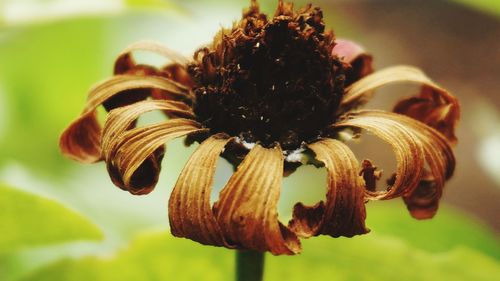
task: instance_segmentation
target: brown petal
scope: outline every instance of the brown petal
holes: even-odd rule
[[[332,51],[332,54],[340,58],[345,62],[351,65],[351,69],[347,71],[346,76],[346,87],[357,81],[362,78],[372,73],[373,69],[372,63],[373,59],[361,46],[357,44],[352,41],[343,39],[335,39],[335,46]]]
[[[394,198],[414,189],[418,184],[421,177],[424,164],[424,150],[421,142],[417,134],[413,129],[400,121],[404,116],[388,112],[383,117],[373,111],[363,111],[349,115],[347,120],[341,121],[332,127],[337,128],[351,127],[364,129],[377,136],[392,146],[396,156],[397,164],[397,176],[394,185],[389,188],[385,191],[366,191],[368,198],[373,200],[388,199]]]
[[[408,195],[404,195],[403,199],[408,209],[413,217],[417,219],[428,219],[433,217],[436,213],[438,209],[439,205],[439,201],[442,195],[443,186],[426,170],[421,180],[418,187]]]
[[[190,119],[194,119],[194,116],[190,107],[181,102],[162,100],[147,100],[113,110],[108,116],[105,123],[102,135],[102,147],[104,159],[106,160],[110,157],[109,153],[114,151],[115,139],[124,132],[144,113],[156,110],[160,110],[175,114]]]
[[[370,160],[366,159],[362,162],[360,174],[363,177],[365,184],[366,189],[370,191],[376,191],[377,182],[382,176],[382,171],[378,170],[377,166],[373,165],[373,164]]]
[[[114,184],[134,194],[146,194],[152,191],[158,179],[161,163],[164,153],[164,146],[160,147],[151,155],[141,165],[131,178],[131,184],[126,186],[118,169],[114,166],[112,157],[115,157],[117,142],[120,136],[135,123],[136,119],[143,114],[155,110],[161,110],[165,112],[172,113],[188,118],[194,117],[190,108],[183,103],[173,101],[159,100],[147,100],[128,106],[116,109],[110,112],[104,126],[102,137],[102,154],[107,164],[108,171]]]
[[[323,139],[307,146],[315,153],[317,160],[324,164],[328,172],[328,186],[326,198],[326,203],[320,201],[316,206],[308,207],[300,203],[294,207],[293,219],[290,223],[290,228],[299,235],[305,237],[315,236],[321,234],[329,235],[335,237],[343,236],[350,237],[355,235],[364,234],[369,231],[365,226],[365,221],[366,217],[363,182],[358,173],[359,168],[359,164],[352,152],[346,145],[339,141],[331,139]]]
[[[124,92],[119,95],[115,96],[103,104],[108,111],[114,108],[130,104],[141,100],[140,96],[146,97],[151,96],[155,99],[184,100],[188,100],[192,99],[191,92],[187,90],[193,85],[187,82],[191,81],[186,69],[186,65],[190,60],[158,43],[147,41],[141,41],[131,45],[121,52],[115,63],[115,74],[123,74],[143,76],[162,76],[169,79],[187,94],[184,96],[179,96],[166,91],[162,91],[158,89],[137,89]],[[133,53],[137,51],[145,51],[158,54],[170,59],[173,63],[162,69],[147,65],[137,64],[133,58]]]
[[[195,86],[195,84],[191,76],[188,71],[184,65],[175,64],[172,64],[168,65],[163,68],[161,73],[165,75],[165,77],[177,82],[183,85],[188,88],[191,88]]]
[[[60,137],[59,145],[63,154],[74,160],[84,163],[93,163],[99,161],[101,152],[100,147],[100,136],[101,128],[96,116],[96,111],[91,111],[79,116],[81,117],[67,127]]]
[[[404,99],[397,103],[393,110],[398,113],[406,115],[422,122],[434,128],[443,134],[452,143],[456,143],[457,141],[454,131],[456,124],[460,117],[460,107],[457,99],[447,92],[443,90],[444,92],[435,91],[429,88],[423,88],[421,92],[418,96]]]
[[[185,93],[169,80],[161,77],[143,77],[127,75],[120,75],[111,78],[99,84],[91,90],[88,96],[87,104],[80,117],[71,123],[61,136],[60,141],[60,146],[62,153],[75,160],[85,163],[93,163],[101,160],[100,138],[101,134],[101,127],[97,119],[96,112],[96,108],[109,99],[116,95],[128,90],[154,88],[176,93],[183,96]]]
[[[224,238],[213,213],[210,202],[211,187],[213,183],[217,160],[226,145],[231,139],[224,135],[214,135],[203,142],[192,155],[182,171],[169,200],[169,216],[171,231],[174,236],[187,238],[207,245],[224,246],[229,247]]]
[[[156,42],[150,41],[140,41],[130,45],[120,53],[115,63],[115,74],[123,74],[137,66],[132,56],[132,53],[138,51],[146,51],[155,53],[169,59],[173,62],[181,65],[185,65],[189,63],[188,59],[174,51]]]
[[[111,151],[105,151],[107,166],[113,181],[117,186],[134,194],[145,194],[151,192],[157,182],[161,166],[160,162],[163,157],[161,148],[168,141],[175,138],[184,136],[195,131],[200,130],[200,125],[195,121],[187,119],[173,119],[152,125],[133,129],[125,132],[110,141],[111,143],[105,145],[106,149],[111,149]]]
[[[294,4],[291,2],[286,2],[282,0],[279,0],[277,8],[275,12],[274,17],[285,16],[293,16],[294,12],[293,11]]]
[[[429,169],[424,171],[418,186],[413,190],[402,196],[412,216],[418,219],[423,219],[432,218],[437,211],[440,197],[441,198],[445,181],[452,176],[455,168],[455,158],[449,143],[444,136],[432,128],[414,119],[404,116],[381,111],[373,111],[370,115],[378,115],[383,117],[396,118],[401,123],[414,131],[423,145],[426,163]]]
[[[454,133],[455,127],[460,117],[460,107],[456,98],[444,89],[435,83],[420,70],[416,68],[408,66],[396,66],[379,71],[360,80],[348,88],[341,104],[342,109],[341,112],[346,112],[364,103],[374,90],[378,88],[389,84],[406,82],[422,84],[421,94],[416,97],[404,100],[396,105],[395,111],[407,115],[420,121],[436,129],[446,136],[451,143],[456,142],[456,138]]]
[[[403,194],[403,198],[413,216],[419,219],[430,218],[436,213],[445,181],[452,176],[455,166],[455,159],[449,143],[444,136],[434,129],[414,119],[401,115],[393,113],[381,111],[363,111],[356,114],[357,118],[381,119],[391,120],[405,127],[412,132],[413,137],[420,143],[423,149],[423,156],[430,171],[424,170],[419,179],[418,185],[414,188]],[[398,178],[396,176],[396,183],[394,184],[396,187]]]
[[[220,194],[220,200],[215,204],[214,209],[218,223],[228,243],[239,248],[261,251],[269,251],[276,255],[286,254],[290,255],[300,252],[300,242],[294,233],[279,222],[277,208],[284,167],[284,162],[281,147],[267,149],[257,144],[244,159]]]
[[[103,106],[106,110],[108,112],[116,108],[129,105],[139,101],[144,100],[150,96],[151,96],[154,91],[153,89],[129,89],[121,92],[111,97],[102,103]],[[123,74],[129,75],[140,76],[153,76],[158,74],[158,70],[154,67],[143,65],[139,65],[127,71]]]

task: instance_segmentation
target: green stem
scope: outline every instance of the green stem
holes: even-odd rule
[[[263,281],[264,261],[264,253],[253,251],[237,251],[236,262],[236,281]]]

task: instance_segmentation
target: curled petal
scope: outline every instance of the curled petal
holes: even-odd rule
[[[415,190],[408,194],[403,196],[403,199],[410,213],[414,218],[419,219],[428,219],[433,217],[436,213],[438,209],[439,205],[439,201],[442,195],[442,191],[443,187],[428,171],[426,171],[418,186]]]
[[[187,238],[207,245],[224,246],[229,247],[224,238],[213,213],[210,203],[210,195],[216,169],[216,163],[225,146],[231,139],[224,135],[214,135],[203,142],[192,155],[181,173],[174,188],[169,201],[169,218],[171,227],[171,231],[174,236]]]
[[[417,187],[402,196],[412,216],[418,219],[423,219],[432,218],[435,214],[438,208],[439,200],[442,195],[445,181],[452,176],[455,168],[455,158],[450,145],[444,136],[434,129],[414,119],[402,115],[380,111],[371,111],[370,115],[388,118],[392,118],[414,131],[423,146],[425,159],[428,169],[424,170]]]
[[[115,74],[123,74],[137,66],[132,56],[132,53],[138,51],[146,51],[155,53],[165,57],[169,59],[176,64],[185,65],[189,63],[188,59],[174,51],[156,42],[150,41],[140,41],[130,45],[120,53],[115,63]]]
[[[341,39],[335,39],[335,46],[332,51],[333,55],[338,57],[345,62],[350,64],[352,68],[346,73],[346,86],[348,86],[373,72],[373,67],[372,65],[373,57],[366,52],[361,46],[349,40]]]
[[[112,96],[108,99],[101,103],[108,112],[116,108],[129,105],[139,101],[144,100],[150,96],[151,96],[154,91],[155,90],[146,88],[145,89],[139,88],[141,89],[131,89],[123,91]],[[157,69],[153,67],[143,65],[139,65],[123,73],[123,75],[127,75],[142,76],[142,77],[149,76],[153,76],[158,73]]]
[[[456,139],[454,131],[457,123],[460,117],[460,107],[456,98],[444,89],[435,83],[420,70],[416,68],[408,66],[396,66],[379,71],[364,78],[349,87],[341,103],[342,112],[346,112],[356,107],[365,102],[368,96],[376,89],[386,85],[405,82],[422,84],[422,89],[420,95],[416,97],[404,100],[396,106],[395,111],[407,115],[424,123],[430,126],[444,134],[450,142],[455,143]]]
[[[160,164],[163,154],[161,149],[165,143],[174,138],[181,137],[194,132],[200,130],[200,125],[195,121],[187,119],[173,119],[159,123],[126,131],[119,136],[110,141],[114,143],[104,145],[112,151],[105,151],[106,159],[108,170],[113,181],[117,186],[132,193],[137,195],[151,192],[157,182],[161,166]]]
[[[427,167],[424,171],[419,183],[415,190],[403,195],[403,198],[412,216],[418,219],[423,219],[432,218],[435,214],[438,208],[439,200],[442,195],[445,181],[452,176],[455,168],[455,158],[451,146],[445,137],[440,133],[434,129],[416,120],[405,116],[393,114],[381,111],[376,111],[371,114],[377,114],[381,116],[396,116],[400,122],[414,131],[423,145]]]
[[[99,161],[101,152],[100,147],[100,136],[101,128],[96,116],[95,110],[82,114],[79,119],[70,124],[62,134],[59,143],[60,148],[63,154],[74,160],[84,163],[93,163]]]
[[[425,163],[429,170],[424,169],[419,177],[418,184],[413,188],[409,188],[406,192],[402,194],[404,200],[413,216],[418,219],[432,218],[437,210],[440,197],[441,197],[445,181],[451,177],[455,168],[455,159],[449,143],[444,136],[434,129],[416,120],[403,115],[381,111],[363,111],[356,114],[356,118],[361,120],[366,119],[363,123],[372,123],[376,120],[387,120],[386,123],[394,122],[405,127],[411,132],[410,136],[416,140],[421,145],[423,150],[421,156],[415,155],[415,159],[423,156]],[[391,190],[397,187],[399,178],[402,174],[398,172],[396,175],[396,181]],[[367,192],[373,196],[378,192]]]
[[[149,76],[144,77],[129,75],[117,75],[99,84],[91,90],[88,96],[87,103],[80,117],[71,123],[61,136],[60,141],[60,146],[62,153],[78,161],[85,163],[93,163],[101,160],[101,150],[100,146],[101,132],[101,127],[97,119],[96,112],[97,107],[106,101],[115,96],[126,91],[136,89],[158,89],[168,91],[180,95],[185,95],[184,90],[180,88],[170,80],[165,78]]]
[[[190,107],[180,102],[164,100],[147,100],[113,110],[109,114],[105,123],[102,135],[102,146],[104,159],[107,160],[110,158],[110,152],[114,151],[114,147],[111,146],[116,144],[115,139],[128,129],[129,129],[134,122],[144,113],[156,110],[161,110],[182,117],[190,119],[194,119],[194,116]]]
[[[151,96],[155,99],[163,99],[187,101],[193,98],[191,93],[188,89],[192,86],[192,82],[186,69],[186,65],[190,60],[158,43],[150,41],[141,41],[132,44],[120,53],[115,62],[115,67],[114,71],[115,75],[123,75],[154,76],[160,76],[172,80],[172,84],[174,84],[185,92],[185,96],[180,96],[165,90],[155,89],[136,89],[127,91],[115,96],[103,104],[108,111],[114,108],[130,104],[139,101],[141,96],[147,97]],[[170,59],[173,63],[161,69],[149,65],[137,64],[133,57],[133,53],[138,51],[145,51],[155,53]]]
[[[195,84],[191,76],[185,66],[177,64],[172,64],[165,66],[161,71],[162,74],[168,78],[181,84],[188,88],[191,88],[195,86]]]
[[[352,152],[346,145],[339,141],[331,139],[323,139],[308,146],[315,154],[317,160],[324,164],[328,172],[328,188],[326,198],[326,203],[320,202],[311,208],[300,203],[294,207],[293,219],[290,223],[290,228],[299,235],[305,237],[315,236],[321,234],[329,235],[335,237],[343,236],[350,237],[355,235],[364,234],[369,231],[365,226],[366,213],[365,208],[364,191],[363,182],[358,173],[359,168],[359,164]]]
[[[300,242],[295,234],[279,222],[278,218],[277,207],[283,175],[284,163],[281,147],[267,149],[257,144],[249,153],[241,163],[220,194],[220,200],[215,204],[214,209],[218,223],[228,243],[242,249],[250,249],[264,252],[269,251],[275,255],[286,254],[290,255],[300,252]]]
[[[113,163],[117,148],[116,146],[121,143],[117,141],[123,134],[135,124],[137,118],[144,113],[156,110],[160,110],[188,118],[194,117],[189,107],[182,103],[174,101],[160,100],[147,100],[111,111],[105,123],[102,135],[102,152],[104,159],[107,163],[108,171],[114,184],[134,194],[145,194],[152,191],[157,181],[164,153],[164,147],[160,146],[153,154],[148,157],[135,173],[128,186],[124,183],[120,172]]]
[[[406,115],[422,122],[434,128],[443,134],[452,143],[456,143],[457,141],[454,131],[456,124],[460,117],[460,107],[457,99],[446,92],[433,91],[431,88],[423,88],[421,92],[418,96],[405,99],[396,104],[393,110],[394,112]]]
[[[401,115],[387,112],[387,116],[381,116],[370,111],[362,111],[360,112],[348,115],[347,119],[334,125],[333,128],[340,128],[351,127],[363,129],[379,137],[383,140],[391,145],[396,156],[397,166],[396,179],[394,185],[389,188],[385,191],[366,191],[368,198],[373,200],[388,199],[398,197],[409,191],[413,190],[418,184],[422,174],[425,159],[423,146],[415,130],[400,122]]]

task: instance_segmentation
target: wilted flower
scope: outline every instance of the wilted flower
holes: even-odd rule
[[[157,183],[166,141],[187,135],[187,143],[200,142],[199,146],[186,164],[175,186],[169,202],[169,215],[172,233],[176,236],[189,238],[204,244],[285,254],[295,254],[301,250],[299,238],[323,235],[351,237],[369,232],[365,225],[365,202],[372,200],[381,200],[402,197],[414,218],[431,218],[437,210],[444,183],[453,173],[455,162],[450,146],[456,141],[454,129],[459,116],[459,105],[455,98],[415,68],[407,66],[392,67],[372,74],[371,57],[355,43],[345,40],[335,39],[332,32],[326,31],[321,9],[309,5],[295,12],[291,4],[280,1],[274,17],[270,19],[260,12],[256,1],[252,1],[251,7],[244,12],[242,20],[217,34],[212,45],[201,48],[190,61],[155,43],[143,42],[133,44],[118,57],[115,66],[115,76],[92,89],[82,115],[61,136],[61,151],[78,161],[90,163],[104,160],[114,184],[133,194],[148,194]],[[283,175],[291,174],[302,163],[326,167],[328,174],[326,200],[309,207],[297,202],[293,211],[293,218],[286,227],[278,221],[277,207]],[[364,160],[361,165],[345,143],[345,131],[357,132],[364,129],[391,145],[396,155],[397,169],[386,190],[378,192],[375,186],[381,174],[370,160]],[[370,99],[374,90],[383,86],[402,82],[422,84],[420,95],[403,100],[396,105],[394,112],[357,109]],[[212,208],[210,196],[217,159],[221,155],[237,168]],[[160,69],[135,63],[131,53],[138,50],[155,52],[171,59],[172,63]],[[170,118],[166,121],[136,128],[136,120],[144,113],[160,109]],[[96,110],[101,104],[110,112],[102,129],[96,117]]]

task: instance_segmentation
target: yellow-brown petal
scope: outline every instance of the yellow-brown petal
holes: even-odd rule
[[[444,134],[450,142],[455,143],[456,139],[454,131],[457,123],[460,117],[460,107],[457,99],[447,91],[438,85],[425,75],[422,71],[417,68],[406,66],[394,66],[374,73],[360,80],[348,88],[341,104],[342,112],[346,112],[364,103],[374,90],[383,86],[396,83],[417,83],[422,85],[422,89],[419,96],[406,99],[397,104],[394,110],[399,113],[407,115],[424,123],[434,128]]]
[[[116,108],[129,105],[139,101],[144,100],[152,95],[155,90],[146,88],[147,89],[132,89],[123,91],[113,96],[106,100],[102,104],[106,111],[108,112]],[[158,75],[158,70],[153,67],[145,65],[139,65],[123,73],[123,75],[138,76],[144,77],[147,76],[153,76]]]
[[[60,137],[59,144],[62,153],[72,159],[84,163],[93,163],[99,161],[101,157],[100,138],[101,127],[97,119],[95,110],[82,115],[75,121],[67,127]]]
[[[394,112],[406,115],[420,121],[437,130],[447,137],[448,141],[452,143],[456,143],[457,139],[454,131],[456,124],[460,117],[460,107],[457,99],[446,92],[434,91],[428,88],[423,88],[420,94],[417,96],[404,99],[397,103],[393,110]]]
[[[71,123],[62,134],[60,140],[60,146],[62,153],[75,160],[85,163],[93,163],[101,160],[101,150],[100,145],[101,131],[101,127],[97,119],[96,112],[97,107],[107,100],[125,91],[135,89],[158,89],[167,91],[181,95],[185,95],[185,90],[180,88],[170,80],[165,78],[148,76],[144,77],[129,75],[118,75],[107,80],[99,84],[92,89],[88,96],[87,103],[80,117]]]
[[[136,195],[145,194],[151,192],[157,182],[159,172],[161,167],[160,162],[162,158],[163,154],[161,149],[166,142],[175,138],[184,136],[191,133],[201,130],[199,124],[195,121],[188,119],[184,119],[178,118],[143,127],[132,129],[111,140],[112,143],[105,146],[112,149],[106,152],[107,158],[106,160],[109,172],[115,185]]]
[[[445,182],[448,179],[452,176],[455,166],[455,159],[449,143],[445,137],[436,130],[416,120],[403,115],[389,112],[368,110],[354,114],[357,118],[361,120],[365,119],[364,123],[372,123],[376,120],[387,120],[382,122],[389,124],[393,122],[405,127],[412,133],[407,136],[413,138],[421,145],[423,150],[421,156],[415,155],[415,159],[423,157],[429,170],[424,169],[419,178],[418,184],[413,188],[409,188],[406,192],[402,193],[403,198],[408,207],[412,216],[418,219],[422,219],[429,218],[435,215]],[[397,188],[397,184],[400,173],[396,173],[396,182],[392,188]],[[373,196],[376,192],[367,192]]]
[[[381,116],[370,111],[362,111],[354,114],[349,114],[347,119],[339,122],[331,127],[341,129],[339,128],[351,127],[363,129],[379,137],[386,142],[391,145],[396,156],[397,164],[396,179],[394,185],[389,188],[385,191],[373,191],[366,190],[367,198],[374,200],[389,199],[400,196],[414,189],[418,184],[422,175],[425,159],[423,146],[415,130],[408,126],[399,122],[399,117],[405,117],[394,113],[387,113],[388,116]]]
[[[425,158],[428,169],[425,169],[418,186],[408,194],[404,194],[403,198],[412,216],[418,219],[423,219],[432,218],[437,211],[440,199],[442,195],[445,181],[452,176],[455,168],[455,158],[451,146],[444,136],[434,129],[414,119],[404,116],[381,111],[372,111],[371,116],[377,115],[388,118],[395,118],[404,125],[414,130],[424,148]]]
[[[294,208],[293,220],[290,223],[290,228],[299,235],[305,237],[315,236],[321,234],[337,237],[342,236],[351,237],[355,235],[364,234],[369,231],[365,226],[366,212],[365,208],[364,189],[362,178],[358,175],[359,164],[351,150],[346,145],[339,141],[331,139],[323,139],[307,146],[315,153],[316,159],[324,164],[328,172],[326,202],[320,202],[314,206],[305,206],[299,202]]]
[[[262,251],[269,251],[275,255],[286,254],[290,255],[300,252],[300,242],[295,234],[279,222],[278,218],[277,207],[283,175],[284,163],[282,151],[280,147],[266,149],[258,144],[249,152],[220,194],[220,200],[215,204],[214,209],[218,223],[228,243],[238,248]]]
[[[137,51],[145,51],[155,53],[169,59],[176,64],[185,65],[189,63],[188,59],[174,51],[156,42],[150,41],[141,41],[134,43],[129,46],[121,52],[115,62],[115,74],[123,74],[137,66],[135,61],[132,56],[133,53]]]
[[[224,246],[229,247],[224,238],[213,213],[210,202],[210,197],[217,161],[225,146],[231,139],[224,135],[214,135],[203,142],[192,155],[181,173],[174,188],[169,201],[169,218],[172,235],[179,237],[184,237],[207,245]]]
[[[190,119],[194,119],[194,116],[190,107],[180,102],[164,100],[145,100],[147,101],[138,102],[134,104],[116,109],[110,112],[104,125],[102,136],[102,144],[103,156],[105,160],[110,158],[109,152],[114,151],[115,139],[128,129],[132,127],[130,126],[143,114],[155,110],[159,110],[182,117]]]
[[[169,92],[156,89],[137,89],[124,92],[110,99],[103,104],[108,111],[119,106],[127,105],[137,101],[140,96],[148,97],[151,96],[155,99],[184,100],[188,100],[192,99],[192,95],[188,90],[192,85],[191,80],[187,72],[186,67],[189,60],[183,56],[158,43],[150,41],[141,41],[132,44],[120,53],[115,62],[114,75],[126,75],[124,74],[143,76],[161,76],[169,79],[176,83],[186,91],[186,96],[178,96]],[[138,51],[154,53],[169,59],[169,65],[160,69],[153,66],[141,64],[137,64],[132,55]]]

